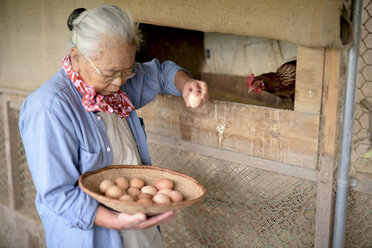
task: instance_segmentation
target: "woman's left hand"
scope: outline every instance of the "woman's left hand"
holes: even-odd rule
[[[154,216],[148,217],[143,213],[129,214],[123,213],[119,213],[108,209],[102,205],[98,205],[94,223],[95,225],[100,226],[107,228],[119,230],[136,229],[145,229],[154,226],[162,224],[168,221],[177,215],[181,211],[168,211],[164,213]]]
[[[134,229],[145,229],[154,226],[162,224],[168,221],[177,215],[180,211],[169,211],[164,213],[150,217],[147,217],[144,213],[132,214],[119,213],[117,216],[115,223],[115,229],[123,230]]]
[[[207,101],[209,96],[207,83],[206,82],[194,79],[189,79],[189,80],[185,82],[183,86],[182,93],[184,99],[187,107],[190,107],[189,99],[189,95],[192,94],[195,96],[200,96],[201,98],[201,104],[197,107],[200,107],[204,105]]]

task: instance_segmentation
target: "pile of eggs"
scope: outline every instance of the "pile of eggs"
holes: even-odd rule
[[[174,189],[174,184],[171,180],[164,178],[157,180],[154,185],[146,185],[145,181],[141,179],[136,177],[129,180],[123,177],[119,177],[114,180],[106,179],[101,182],[99,186],[100,191],[106,196],[112,199],[117,199],[121,201],[128,202],[135,202],[147,204],[165,204],[173,202],[178,202],[183,201],[183,197],[182,193]]]

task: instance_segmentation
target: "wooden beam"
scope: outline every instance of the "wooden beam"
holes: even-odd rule
[[[334,203],[334,191],[333,191],[336,156],[335,151],[337,149],[336,130],[338,121],[337,117],[338,105],[338,93],[340,70],[341,56],[341,52],[339,49],[331,48],[327,48],[325,52],[325,59],[324,76],[322,100],[322,108],[320,120],[319,142],[318,151],[318,166],[319,170],[317,198],[316,218],[315,231],[315,247],[328,247],[331,245],[333,225]]]
[[[154,134],[147,132],[148,143],[151,143],[169,147],[198,154],[236,163],[239,163],[250,167],[262,169],[290,176],[312,181],[318,181],[318,171],[299,167],[270,160],[262,159],[256,157],[245,155],[241,153],[209,147],[190,142]]]
[[[203,107],[195,109],[187,108],[181,97],[165,96],[159,96],[153,101],[137,112],[144,119],[147,131],[153,133],[220,149],[229,150],[247,155],[311,169],[316,169],[317,153],[318,147],[319,115],[300,113],[293,111],[248,105],[236,103],[211,100]]]
[[[322,88],[323,77],[324,67],[324,58],[325,48],[310,48],[306,47],[298,46],[297,53],[296,80],[295,99],[295,103],[294,110],[300,112],[316,114],[320,114],[320,108]]]
[[[124,9],[128,9],[131,13],[135,21],[145,23],[209,32],[226,33],[246,36],[267,38],[271,39],[288,41],[297,44],[314,47],[341,46],[340,35],[340,19],[342,7],[342,1],[336,0],[285,0],[277,1],[265,0],[261,1],[251,0],[210,1],[190,0],[186,1],[180,0],[147,0],[146,2],[139,0],[105,0],[104,2],[116,5]]]

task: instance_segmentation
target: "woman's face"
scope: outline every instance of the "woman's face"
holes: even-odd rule
[[[96,92],[102,95],[109,95],[118,91],[121,85],[125,84],[126,80],[121,78],[120,75],[127,75],[131,72],[135,62],[135,54],[136,50],[134,45],[129,44],[119,39],[103,39],[98,49],[97,53],[98,55],[90,59],[97,69],[97,71],[94,67],[82,54],[77,51],[80,54],[78,64],[78,69],[74,68],[83,78],[87,84],[91,85],[95,88]],[[72,59],[73,61],[73,55],[71,55]]]

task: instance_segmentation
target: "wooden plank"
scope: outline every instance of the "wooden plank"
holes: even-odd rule
[[[335,150],[337,149],[336,134],[336,130],[338,123],[337,113],[338,109],[338,92],[340,71],[341,51],[334,48],[327,48],[325,54],[324,82],[323,86],[322,111],[320,120],[319,147],[319,157],[318,159],[319,173],[317,199],[315,232],[315,247],[329,247],[331,243],[332,233],[332,225],[334,198],[333,188],[336,157]]]
[[[7,94],[8,95],[19,95],[25,97],[31,93],[33,91],[25,90],[17,89],[6,87],[0,86],[0,92],[3,93]]]
[[[248,155],[312,169],[316,169],[318,143],[319,115],[312,115],[286,110],[276,109],[221,101],[211,100],[201,108],[196,109],[186,108],[182,97],[159,96],[152,102],[137,112],[144,118],[147,131],[152,133],[192,142],[210,147],[237,152]]]
[[[296,82],[295,99],[295,105],[294,110],[300,112],[316,114],[320,114],[320,108],[322,89],[323,76],[324,58],[324,48],[310,48],[299,46],[297,52]]]
[[[151,143],[169,147],[191,152],[206,156],[210,156],[219,159],[233,162],[238,163],[252,167],[266,170],[286,175],[313,181],[318,181],[318,171],[310,169],[298,167],[274,161],[259,158],[231,151],[214,148],[205,146],[187,141],[172,138],[147,132],[148,142]]]

